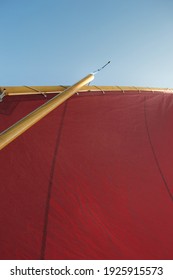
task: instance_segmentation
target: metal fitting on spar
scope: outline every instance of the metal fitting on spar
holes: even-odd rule
[[[4,97],[5,97],[6,93],[5,95],[6,89],[1,90],[0,88],[0,102],[2,102]]]

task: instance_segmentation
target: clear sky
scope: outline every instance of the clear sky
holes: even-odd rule
[[[111,59],[111,64],[96,76],[92,84],[101,85],[117,85],[167,87],[173,87],[173,0],[0,0],[0,60],[1,64],[0,73],[0,85],[4,86],[13,85],[69,85],[77,81],[87,74],[97,69]]]

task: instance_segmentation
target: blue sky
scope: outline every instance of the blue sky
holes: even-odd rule
[[[167,87],[173,87],[173,0],[27,0],[0,0],[0,36],[1,40],[0,49],[0,59],[1,63],[0,74],[0,85],[4,86],[13,85],[56,85],[60,84],[69,85],[74,83],[87,74],[97,69],[111,59],[111,64],[96,76],[92,84],[101,85],[117,85]]]

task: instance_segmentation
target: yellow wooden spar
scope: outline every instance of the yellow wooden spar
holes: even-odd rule
[[[90,82],[94,79],[94,74],[90,74],[85,77],[73,85],[64,90],[62,93],[57,96],[56,96],[35,110],[25,117],[23,118],[12,126],[7,129],[0,134],[0,150],[2,149],[15,139],[32,126],[52,111],[69,98],[74,94],[79,91],[82,87]]]
[[[18,86],[12,87],[14,86],[1,87],[1,90],[2,98],[6,96],[12,96],[29,95],[48,94],[57,93],[55,94],[60,93],[64,91],[64,89],[66,89],[70,86],[64,85],[66,86],[59,85],[57,86]],[[171,88],[163,88],[145,87],[125,86],[106,86],[98,85],[100,86],[92,85],[90,86],[83,86],[80,90],[80,92],[91,91],[105,91],[103,92],[110,91],[119,91],[123,92],[132,91],[149,91],[153,92],[158,91],[170,93],[173,93],[173,89]]]

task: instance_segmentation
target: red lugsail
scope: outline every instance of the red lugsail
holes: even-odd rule
[[[173,259],[173,143],[173,97],[172,93],[130,90],[132,91],[102,91],[97,92],[87,92],[75,95],[0,152],[0,259]],[[0,132],[45,102],[44,97],[40,96],[14,96],[5,98],[0,104]]]

